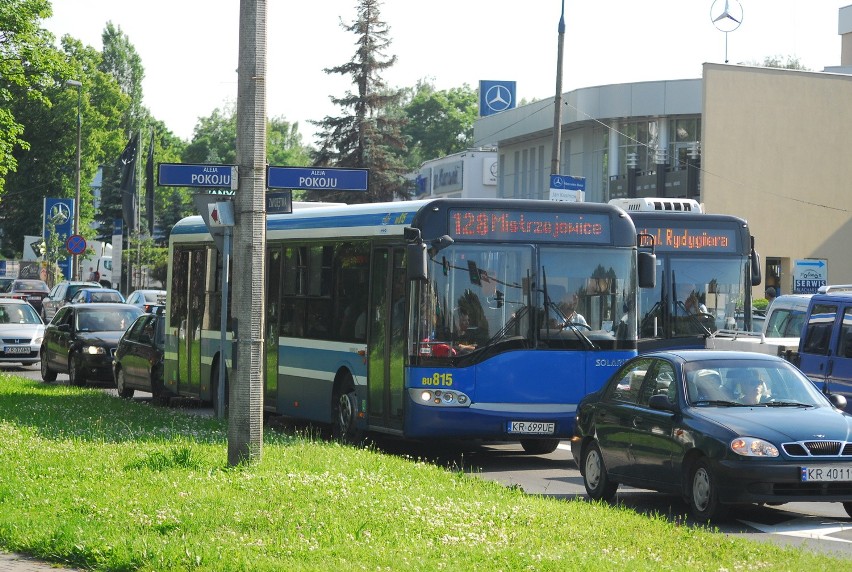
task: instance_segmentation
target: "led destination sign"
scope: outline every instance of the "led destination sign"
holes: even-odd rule
[[[656,251],[668,252],[673,251],[696,252],[727,252],[734,253],[738,252],[736,232],[732,230],[714,229],[697,229],[675,228],[663,227],[644,228],[638,227],[637,232],[651,234],[654,238]],[[641,242],[640,246],[650,246]]]
[[[523,212],[507,210],[449,209],[449,235],[455,239],[485,239],[499,241],[530,242],[539,241],[577,242],[581,243],[610,244],[610,217],[604,214],[587,214],[552,212]]]

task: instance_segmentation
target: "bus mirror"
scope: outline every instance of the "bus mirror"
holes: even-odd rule
[[[649,252],[638,252],[638,279],[640,288],[651,288],[655,287],[656,271],[656,255]]]
[[[409,281],[428,281],[427,265],[428,261],[426,244],[422,242],[412,243],[406,245],[407,255],[407,277]]]
[[[751,256],[751,285],[756,286],[760,285],[762,281],[762,276],[761,269],[760,258],[759,254],[752,249]]]

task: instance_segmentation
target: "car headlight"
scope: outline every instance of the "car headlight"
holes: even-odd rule
[[[83,348],[83,352],[88,354],[93,355],[105,354],[106,352],[104,348],[99,346],[86,346]]]
[[[32,343],[32,345],[39,345],[42,343],[43,339],[43,335],[40,335],[33,338]]]
[[[761,439],[746,437],[738,437],[730,442],[731,450],[740,455],[754,457],[775,457],[779,456],[779,451],[774,445]]]

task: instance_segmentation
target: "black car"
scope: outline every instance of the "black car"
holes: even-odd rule
[[[119,339],[128,327],[143,311],[133,305],[110,303],[86,303],[84,304],[68,304],[59,309],[53,320],[46,328],[40,352],[41,358],[41,376],[44,381],[54,381],[59,373],[68,373],[72,385],[84,386],[89,380],[113,382],[113,356]]]
[[[619,484],[682,495],[698,520],[722,519],[732,505],[758,503],[777,504],[789,502],[840,502],[852,517],[852,416],[843,411],[847,401],[840,395],[824,396],[804,374],[782,358],[750,352],[684,350],[643,354],[626,362],[601,390],[585,397],[579,405],[571,451],[583,476],[587,494],[594,499],[612,500]]]
[[[118,394],[124,398],[131,398],[136,390],[150,392],[156,401],[167,402],[171,395],[164,387],[163,379],[163,362],[165,342],[164,316],[161,311],[156,314],[146,313],[138,317],[122,336],[118,343],[113,364],[113,371]]]

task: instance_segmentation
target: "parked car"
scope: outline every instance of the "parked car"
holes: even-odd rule
[[[124,303],[126,298],[117,290],[109,288],[97,287],[99,288],[83,288],[77,291],[71,298],[70,303],[74,304],[79,303]]]
[[[59,373],[68,373],[72,385],[84,386],[88,380],[113,381],[112,361],[118,341],[126,329],[143,312],[133,305],[110,303],[86,303],[84,304],[68,304],[59,309],[54,318],[46,327],[41,350],[41,376],[44,381],[54,381]]]
[[[86,281],[62,281],[53,287],[47,297],[43,299],[42,304],[41,317],[45,323],[50,322],[58,310],[63,306],[68,303],[77,291],[83,288],[97,288],[102,286],[100,284]]]
[[[167,402],[171,394],[165,389],[163,379],[163,362],[165,343],[165,325],[163,312],[146,313],[138,317],[122,336],[118,343],[113,364],[113,372],[119,396],[130,399],[136,390],[150,392],[156,401]]]
[[[697,520],[722,519],[733,504],[839,501],[852,517],[852,416],[843,411],[847,400],[841,395],[824,396],[804,374],[787,361],[776,356],[746,352],[698,350],[683,350],[643,354],[626,362],[602,389],[585,397],[579,404],[571,452],[582,474],[587,494],[594,499],[612,500],[620,484],[683,495]]]
[[[126,302],[140,307],[146,312],[154,312],[159,308],[165,306],[166,298],[166,291],[154,289],[135,290],[128,296]]]
[[[41,319],[32,306],[26,301],[13,298],[0,299],[0,343],[0,363],[20,363],[24,365],[36,364],[40,360],[39,353],[43,339],[45,327]]]
[[[0,292],[5,292],[6,290],[16,278],[11,276],[0,276]]]
[[[790,294],[776,297],[767,310],[765,333],[766,337],[800,338],[811,294]]]
[[[5,297],[12,297],[24,300],[31,304],[36,310],[40,314],[42,306],[42,301],[48,294],[50,289],[45,282],[39,279],[14,279],[6,288],[0,296]]]

